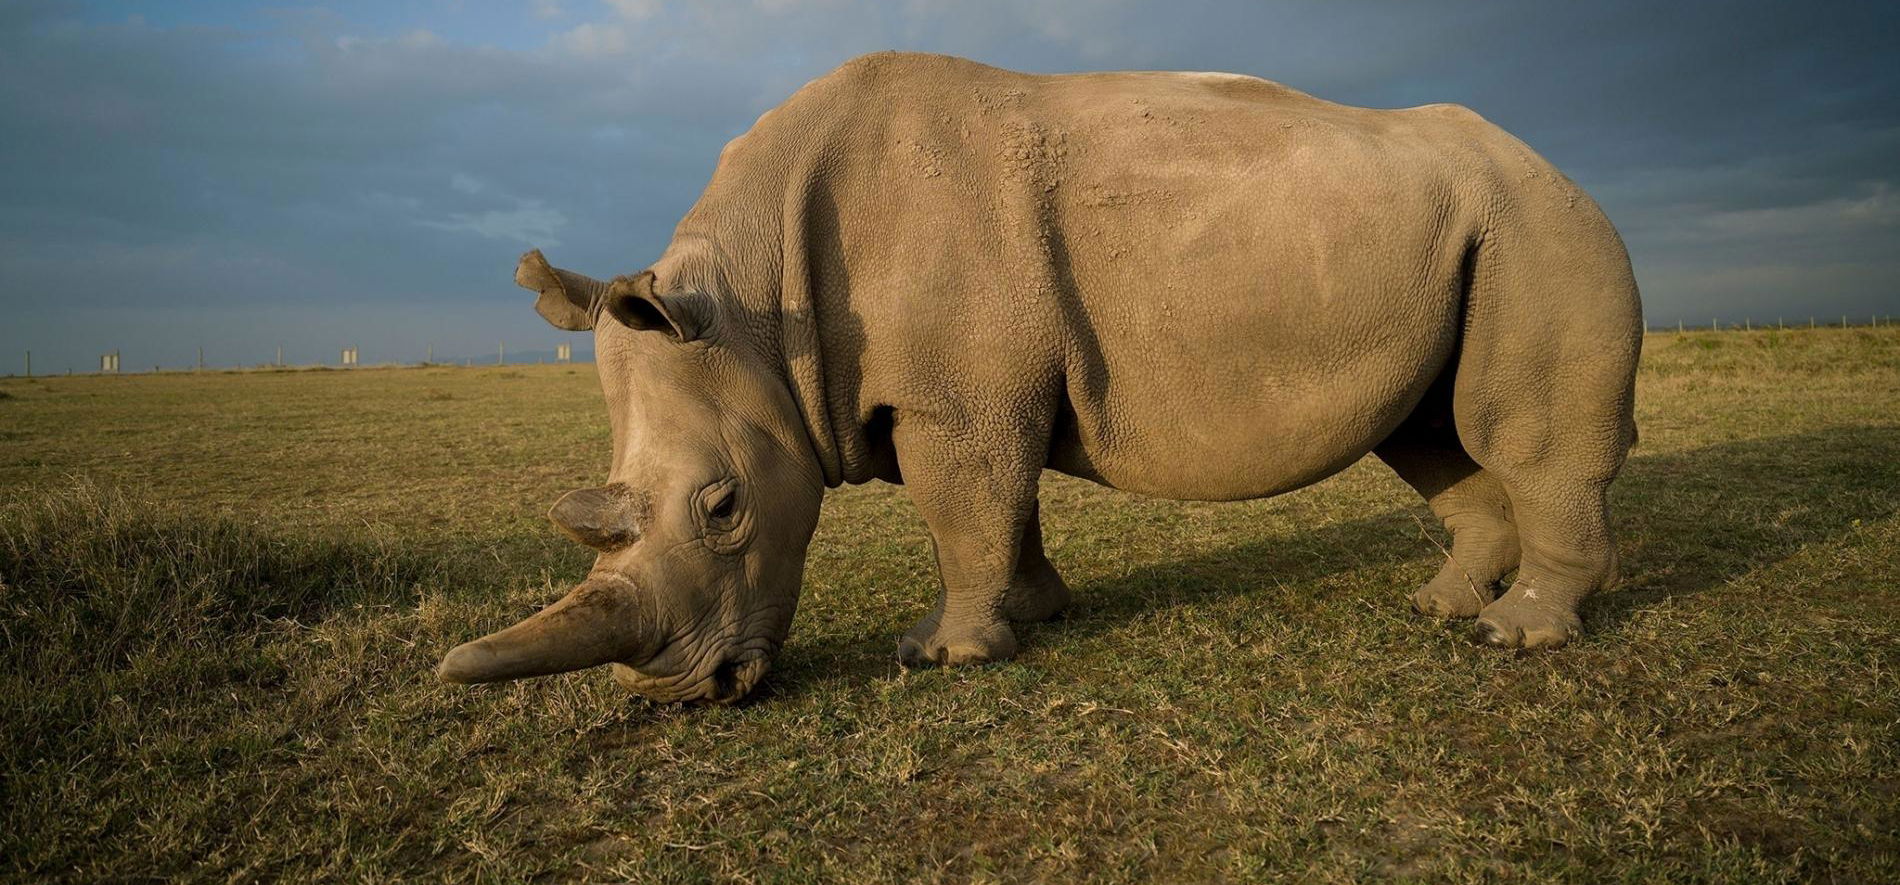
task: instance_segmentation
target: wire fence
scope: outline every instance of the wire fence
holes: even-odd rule
[[[1646,323],[1648,333],[1730,332],[1777,331],[1892,327],[1895,323],[1895,315],[1875,315],[1826,317],[1812,316],[1794,318],[1779,316],[1769,321],[1746,316],[1739,320],[1712,318],[1705,324],[1681,319],[1673,323]],[[337,361],[286,365],[282,345],[276,347],[275,359],[272,363],[219,367],[215,371],[267,369],[358,368],[362,366],[360,348],[353,346],[340,348]],[[397,360],[374,364],[369,367],[437,366],[442,368],[507,365],[507,347],[503,342],[498,344],[493,360],[468,357],[437,362],[432,344],[426,347],[424,360],[418,363]],[[528,356],[536,356],[536,362],[572,363],[572,344],[559,342],[552,351],[532,351],[521,355],[517,364],[525,364]],[[100,353],[97,370],[85,374],[119,374],[123,372],[120,350]],[[207,371],[204,348],[198,347],[196,365],[168,368],[155,364],[150,371]],[[32,350],[26,350],[23,359],[24,377],[35,377]],[[76,374],[68,366],[62,374]],[[4,377],[19,377],[10,372]]]
[[[1740,320],[1713,318],[1706,324],[1680,320],[1673,324],[1647,324],[1647,331],[1654,333],[1668,332],[1683,333],[1694,331],[1747,331],[1815,329],[1827,328],[1846,329],[1856,327],[1878,328],[1893,325],[1896,319],[1891,315],[1873,315],[1857,317],[1850,315],[1842,315],[1837,318],[1812,316],[1792,318],[1788,317],[1776,317],[1772,322],[1746,317]]]
[[[432,343],[425,348],[425,358],[420,362],[398,359],[375,363],[365,363],[359,346],[339,347],[336,360],[287,364],[282,345],[276,346],[274,359],[268,362],[216,366],[207,364],[205,347],[198,347],[194,364],[167,366],[154,363],[148,372],[245,371],[422,367],[467,367],[535,364],[540,363],[569,364],[575,361],[571,343],[558,343],[550,350],[534,350],[516,354],[512,364],[505,343],[498,343],[495,353],[487,358],[465,357],[437,360]],[[5,372],[0,377],[40,377],[81,374],[122,374],[127,372],[119,349],[99,353],[96,370],[77,372],[69,365],[49,372],[43,363],[36,371],[33,350],[22,352],[21,373]],[[140,372],[135,363],[131,371]]]

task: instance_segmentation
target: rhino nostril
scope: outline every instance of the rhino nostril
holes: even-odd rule
[[[716,705],[726,705],[736,702],[749,692],[749,687],[743,673],[747,668],[745,664],[731,660],[725,660],[716,666],[709,679],[710,683],[704,697],[704,701]]]
[[[726,661],[717,667],[713,676],[713,693],[715,697],[723,699],[732,697],[739,688],[737,673],[737,664],[731,661]]]
[[[709,675],[707,687],[701,698],[702,702],[717,705],[729,705],[739,701],[751,693],[767,668],[769,658],[755,650],[741,652],[735,656],[722,660]]]

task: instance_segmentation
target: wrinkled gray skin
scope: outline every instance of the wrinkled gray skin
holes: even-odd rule
[[[808,85],[727,146],[707,190],[650,269],[605,284],[524,256],[516,280],[539,295],[537,310],[561,329],[592,329],[615,438],[609,485],[564,497],[551,518],[600,554],[592,574],[568,597],[522,624],[452,650],[439,671],[448,682],[500,680],[610,663],[623,686],[655,699],[730,702],[750,691],[785,637],[798,596],[804,555],[825,487],[881,479],[905,484],[933,535],[943,593],[898,645],[906,666],[978,664],[1015,654],[1013,623],[1053,617],[1070,593],[1043,553],[1035,490],[1045,467],[1147,495],[1227,501],[1273,495],[1318,481],[1375,452],[1423,495],[1454,537],[1444,569],[1412,597],[1415,609],[1437,617],[1477,617],[1479,636],[1500,647],[1556,647],[1578,633],[1578,601],[1616,580],[1604,495],[1634,441],[1633,382],[1642,325],[1637,291],[1620,238],[1587,195],[1521,143],[1464,108],[1444,104],[1387,112],[1334,105],[1266,81],[1226,74],[1138,73],[1030,76],[940,56],[885,53],[861,58]]]

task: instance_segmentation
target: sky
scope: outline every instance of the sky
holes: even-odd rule
[[[721,146],[802,84],[856,55],[885,48],[943,52],[1030,72],[1135,69],[1217,70],[1263,76],[1334,101],[1382,108],[1457,101],[1511,131],[1569,174],[1602,205],[1628,242],[1652,326],[1900,314],[1900,62],[1894,61],[1900,4],[1748,2],[1170,2],[946,0],[560,0],[280,3],[5,1],[0,10],[0,372],[19,373],[29,349],[36,372],[97,369],[99,353],[117,350],[127,371],[205,363],[222,366],[326,361],[353,344],[365,364],[453,357],[495,360],[498,344],[529,359],[567,340],[585,358],[592,341],[547,327],[511,279],[520,252],[540,246],[555,264],[604,277],[646,267],[707,181]]]

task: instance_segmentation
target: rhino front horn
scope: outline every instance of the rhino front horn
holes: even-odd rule
[[[637,665],[650,660],[664,646],[664,634],[657,627],[650,597],[621,580],[590,578],[562,599],[516,625],[452,649],[441,661],[436,674],[442,682],[465,684],[500,681],[567,672],[613,662]]]

